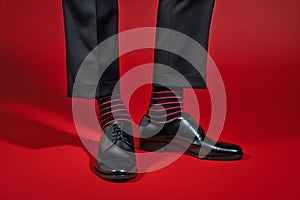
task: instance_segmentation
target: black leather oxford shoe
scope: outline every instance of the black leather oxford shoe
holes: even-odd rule
[[[130,123],[126,121],[116,121],[105,127],[103,134],[100,141],[98,152],[96,160],[96,165],[94,168],[95,173],[102,178],[107,179],[113,181],[124,181],[132,179],[137,175],[136,159],[134,153],[134,145],[132,133],[132,128]]]
[[[201,159],[214,160],[240,160],[243,156],[243,152],[240,146],[233,144],[222,142],[217,142],[205,136],[204,131],[192,117],[185,113],[182,113],[181,117],[178,118],[170,122],[162,123],[151,121],[150,117],[144,116],[141,122],[140,135],[141,135],[140,140],[139,149],[146,151],[158,151],[162,152],[167,151],[182,150],[189,154],[193,156]]]

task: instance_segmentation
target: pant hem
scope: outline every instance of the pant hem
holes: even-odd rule
[[[109,82],[102,82],[98,84],[94,84],[90,83],[86,84],[87,83],[80,84],[82,83],[74,83],[68,84],[68,90],[67,97],[72,98],[77,98],[92,99],[96,99],[101,97],[108,96],[112,95],[114,88],[117,87],[116,90],[119,91],[119,86],[117,86],[115,85],[119,82],[117,81],[111,81]],[[75,91],[74,89],[75,87]]]
[[[187,75],[169,74],[154,74],[153,77],[154,83],[156,83],[160,84],[164,86],[173,87],[187,88],[202,89],[206,89],[207,87],[206,80],[205,82],[206,77],[203,78],[202,76],[198,75]]]

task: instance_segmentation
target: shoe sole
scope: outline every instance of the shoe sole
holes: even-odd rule
[[[162,142],[157,142],[140,139],[140,143],[138,149],[145,151],[153,152],[155,152],[153,151],[162,153],[165,152],[182,152],[183,148],[184,150],[185,148],[175,143],[170,144]],[[211,156],[199,157],[199,155],[192,152],[188,149],[184,152],[196,158],[204,160],[208,160],[227,161],[231,161],[238,160],[242,159],[243,155],[243,153],[229,156]]]
[[[113,174],[113,175],[103,173],[97,170],[98,169],[94,167],[94,171],[96,175],[104,179],[116,182],[124,182],[129,181],[133,179],[137,176],[138,172],[132,173],[117,174]]]

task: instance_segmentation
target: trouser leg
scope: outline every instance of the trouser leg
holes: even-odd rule
[[[100,43],[110,37],[118,33],[118,0],[63,0],[64,18],[65,25],[66,47],[67,69],[68,97],[73,97],[92,98],[91,91],[95,84],[98,85],[96,91],[95,97],[99,97],[106,96],[111,94],[115,85],[119,79],[119,60],[114,61],[105,72],[98,83],[94,83],[76,82],[76,96],[73,95],[73,90],[76,76],[82,63],[88,54]],[[115,44],[115,53],[118,54],[118,44]],[[97,67],[106,67],[101,65]],[[100,60],[101,58],[101,51],[100,53]]]
[[[207,51],[208,47],[209,32],[214,3],[214,0],[160,0],[157,16],[157,27],[165,28],[177,31],[187,35],[196,41]],[[154,71],[154,76],[153,78],[155,82],[159,82],[167,86],[178,87],[206,88],[206,69],[207,55],[199,52],[199,65],[193,67],[188,61],[177,55],[168,51],[156,49],[155,52],[155,62],[169,66],[173,69],[177,70],[189,83],[182,81],[178,75],[169,70],[162,70],[155,66]],[[171,46],[175,44],[181,49],[180,51],[185,52],[189,51],[190,46],[186,43],[181,41],[177,41],[177,39],[174,35],[157,32],[156,41],[156,45],[159,47],[161,43]]]

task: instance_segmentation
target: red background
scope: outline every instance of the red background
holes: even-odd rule
[[[227,118],[221,139],[241,144],[247,154],[243,160],[235,162],[215,162],[198,160],[185,155],[171,165],[159,171],[139,175],[136,180],[121,184],[107,182],[95,176],[90,167],[90,159],[77,136],[72,118],[71,100],[66,98],[65,50],[61,0],[42,1],[34,0],[20,1],[0,0],[1,23],[0,42],[0,79],[1,83],[0,122],[1,126],[0,133],[0,199],[89,199],[96,198],[116,199],[120,198],[145,199],[194,199],[251,199],[255,198],[262,199],[299,199],[300,195],[297,190],[299,186],[299,118],[300,108],[299,104],[300,48],[300,2],[296,0],[255,0],[249,1],[227,0],[216,0],[210,39],[210,54],[218,66],[223,78],[227,92],[228,104]],[[158,0],[120,0],[120,30],[155,25],[155,13]],[[123,71],[132,67],[152,60],[153,51],[139,51],[122,58],[122,67]],[[132,108],[131,113],[137,122],[147,105],[147,99],[140,99],[144,95],[149,95],[149,88],[145,88],[134,95],[131,105],[138,101],[144,102],[140,108]],[[201,105],[207,105],[207,91],[197,91]],[[208,117],[202,123],[206,129],[209,122]],[[192,111],[192,105],[187,105],[185,110]],[[204,113],[209,113],[209,107],[204,107]],[[189,90],[185,97],[189,98]]]

